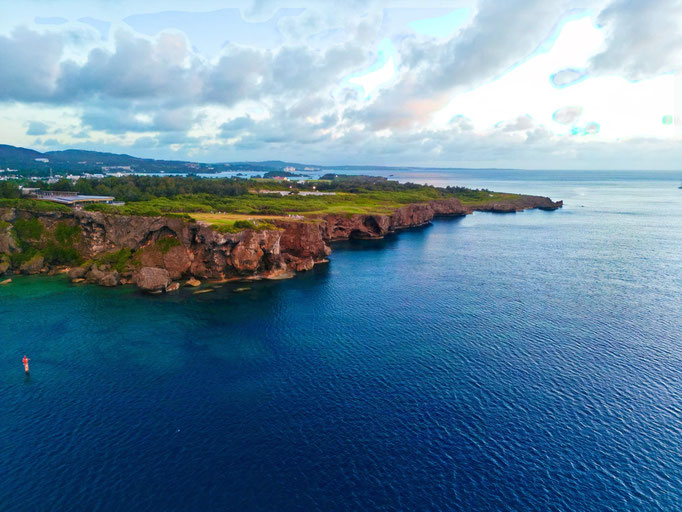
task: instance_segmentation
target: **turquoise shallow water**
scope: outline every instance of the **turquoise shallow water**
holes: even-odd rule
[[[132,290],[74,286],[59,278],[24,277],[0,289],[0,510],[563,510],[679,510],[682,506],[682,255],[682,193],[676,173],[617,173],[510,171],[412,172],[396,178],[542,194],[566,201],[564,210],[504,215],[478,213],[462,219],[443,220],[381,240],[337,243],[330,263],[286,282],[253,282],[249,291],[237,294],[231,284],[210,295],[143,296]],[[25,352],[32,358],[30,379],[24,377],[20,359]]]

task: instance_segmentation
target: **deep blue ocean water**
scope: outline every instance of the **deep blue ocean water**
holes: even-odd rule
[[[566,201],[563,210],[502,215],[479,213],[460,219],[442,220],[380,240],[336,243],[330,262],[288,281],[249,283],[250,291],[236,293],[238,283],[204,295],[145,296],[132,290],[72,285],[62,278],[22,277],[0,289],[0,511],[140,510],[249,510],[674,511],[682,509],[682,198],[678,174],[663,172],[416,171],[394,175],[404,180],[542,194]],[[24,377],[21,356],[31,357],[31,377]]]

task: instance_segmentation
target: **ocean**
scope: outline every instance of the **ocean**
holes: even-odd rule
[[[566,202],[563,210],[504,214],[476,213],[464,218],[444,219],[379,240],[336,242],[330,263],[286,281],[226,284],[213,293],[147,296],[128,287],[113,289],[69,284],[64,277],[23,276],[0,288],[0,511],[382,510],[457,511],[671,511],[682,510],[682,194],[679,173],[657,172],[414,170],[374,172],[406,181],[545,195]],[[25,353],[31,360],[31,375],[26,378],[20,361]]]

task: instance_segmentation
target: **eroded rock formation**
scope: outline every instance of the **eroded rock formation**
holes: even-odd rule
[[[220,280],[249,277],[279,278],[310,269],[317,263],[325,261],[331,252],[330,241],[352,238],[366,239],[382,237],[401,229],[429,223],[434,217],[466,215],[476,211],[514,212],[531,208],[554,209],[561,207],[563,203],[536,196],[518,196],[511,200],[473,207],[464,206],[457,198],[403,206],[390,214],[336,214],[300,221],[278,220],[274,230],[245,230],[238,233],[223,233],[200,223],[189,223],[179,218],[123,216],[81,211],[45,213],[10,209],[0,210],[0,255],[0,273],[11,272],[37,273],[45,269],[43,256],[36,255],[13,269],[10,256],[21,251],[9,228],[18,219],[37,218],[43,227],[42,244],[48,246],[58,223],[73,227],[78,234],[72,242],[82,259],[90,262],[84,267],[71,268],[68,273],[70,279],[111,286],[133,282],[146,291],[166,291],[173,281],[181,279],[205,279]]]

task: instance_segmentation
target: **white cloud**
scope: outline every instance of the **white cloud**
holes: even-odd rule
[[[4,142],[30,146],[47,132],[63,145],[117,147],[133,146],[150,156],[193,155],[211,159],[286,158],[325,162],[359,161],[443,165],[469,164],[519,166],[540,155],[549,166],[562,166],[562,159],[588,156],[598,163],[617,153],[613,148],[627,140],[628,150],[659,145],[667,159],[677,155],[668,145],[675,139],[674,127],[662,119],[674,113],[674,80],[669,71],[680,65],[680,0],[584,0],[587,10],[575,11],[570,0],[427,0],[416,9],[401,0],[362,2],[296,0],[286,5],[276,0],[230,3],[208,0],[199,7],[182,0],[150,1],[142,15],[136,3],[125,0],[106,10],[108,2],[71,0],[59,11],[53,3],[27,0],[23,12],[11,12],[0,23],[0,101],[3,105],[0,134]],[[63,24],[35,25],[35,18],[66,19]],[[215,27],[225,20],[225,33]]]

